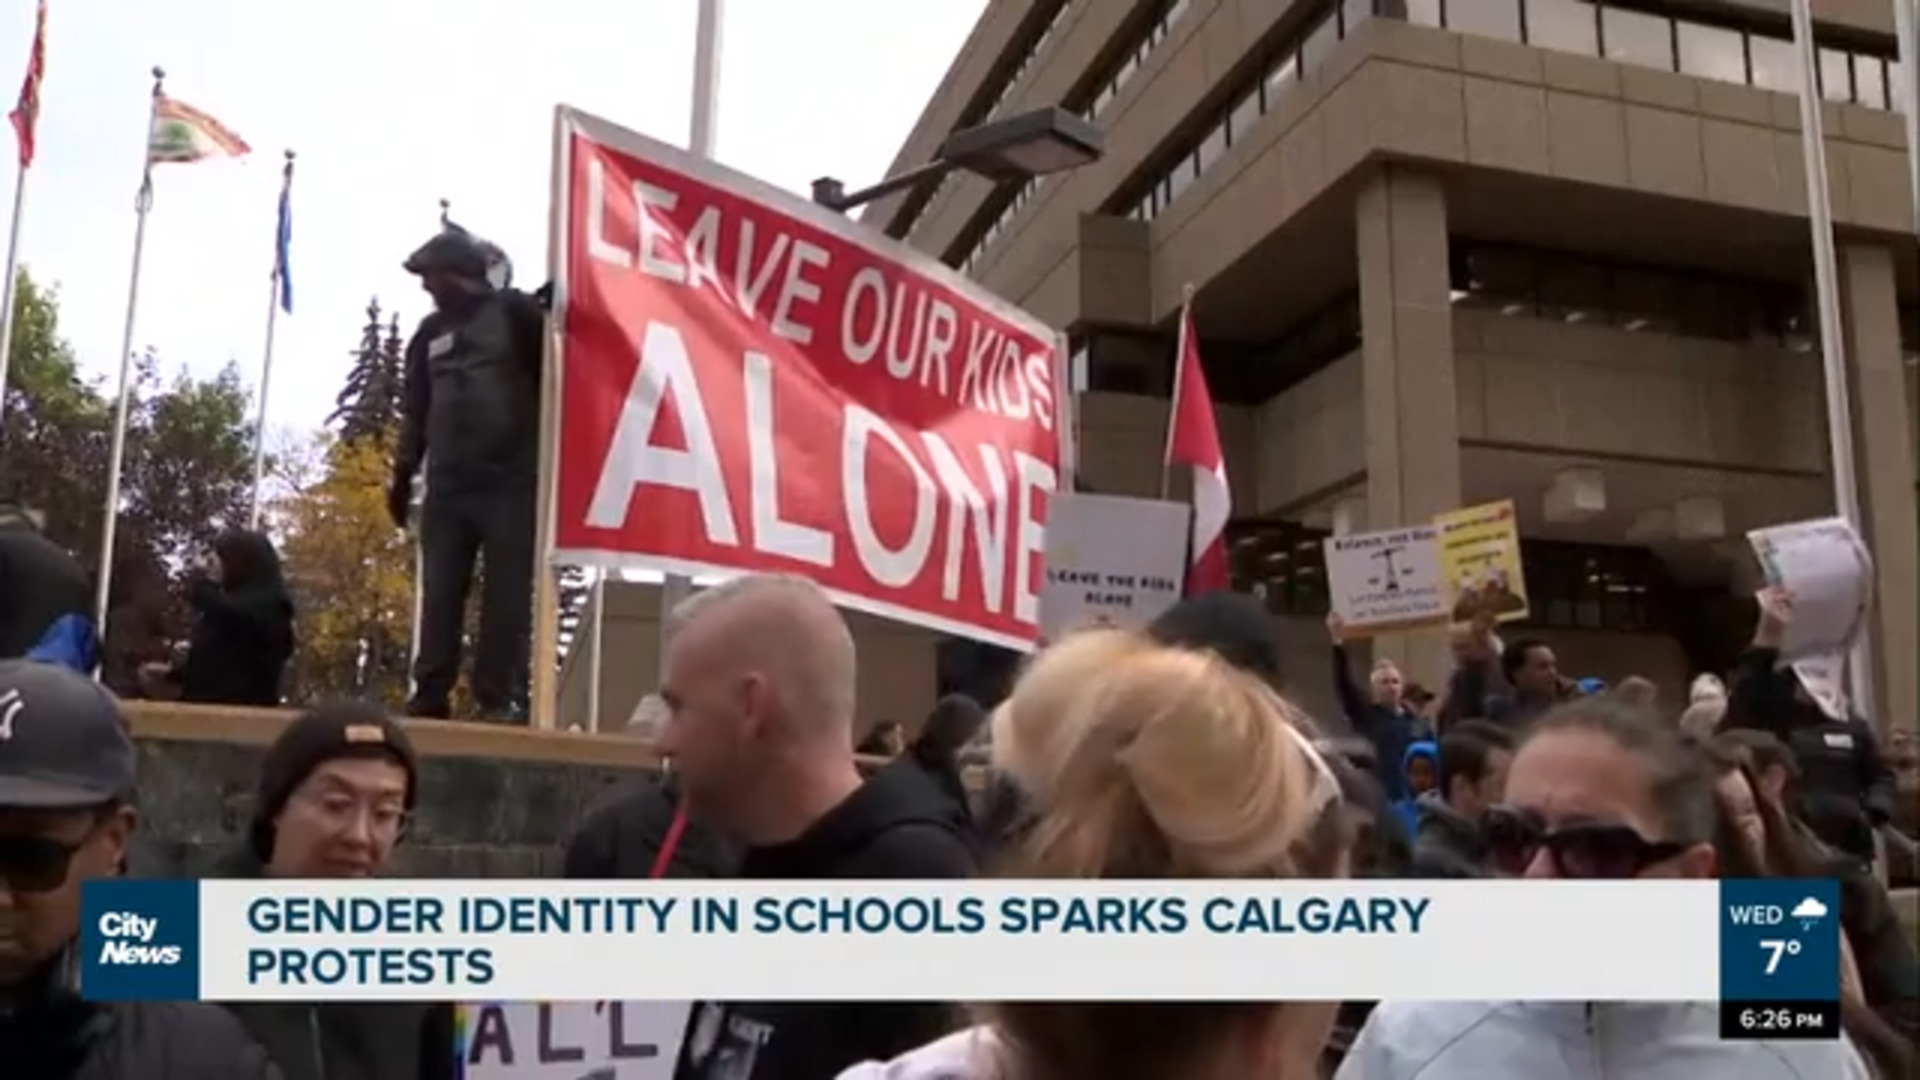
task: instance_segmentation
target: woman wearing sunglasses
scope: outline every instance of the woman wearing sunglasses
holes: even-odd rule
[[[1486,837],[1494,862],[1504,875],[1525,879],[1713,878],[1719,870],[1714,844],[1720,823],[1715,770],[1699,746],[1658,717],[1604,695],[1563,704],[1534,722],[1510,765],[1504,803],[1486,816]],[[1649,1080],[1870,1080],[1872,1074],[1850,1042],[1727,1042],[1720,1039],[1718,1006],[1713,1003],[1386,1002],[1376,1010],[1338,1075],[1341,1080],[1579,1080],[1599,1075]]]

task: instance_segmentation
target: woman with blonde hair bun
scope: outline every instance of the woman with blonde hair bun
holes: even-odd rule
[[[1005,868],[1010,876],[1029,879],[1335,878],[1347,875],[1351,839],[1336,778],[1302,732],[1307,718],[1262,682],[1212,655],[1161,647],[1135,635],[1106,631],[1075,635],[1043,653],[1016,686],[1008,705],[1015,725],[1040,700],[1065,736],[1050,754],[1026,762],[1045,799]],[[1259,1077],[1263,1080],[1312,1080],[1333,1021],[1337,1002],[1009,1002],[980,1009],[979,1024],[888,1063],[868,1063],[844,1072],[839,1080],[1149,1080]]]

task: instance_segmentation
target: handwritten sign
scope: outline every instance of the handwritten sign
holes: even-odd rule
[[[1079,493],[1056,493],[1050,498],[1044,551],[1046,579],[1039,598],[1039,620],[1043,638],[1050,639],[1092,625],[1143,626],[1178,601],[1187,558],[1191,508],[1182,503]]]
[[[1450,617],[1451,601],[1441,569],[1440,531],[1431,525],[1406,528],[1330,537],[1323,542],[1332,609],[1350,631],[1363,635],[1444,622]]]
[[[691,1009],[691,1003],[625,1002],[515,1003],[459,1005],[454,1050],[463,1080],[672,1080]]]
[[[1863,630],[1873,597],[1873,563],[1867,548],[1852,525],[1842,518],[1826,518],[1754,530],[1747,535],[1768,585],[1787,589],[1793,596],[1793,612],[1780,647],[1781,662],[1791,664],[1800,682],[1823,712],[1837,720],[1849,714],[1843,680],[1845,655]]]
[[[1510,499],[1452,511],[1435,517],[1433,523],[1440,533],[1440,570],[1450,593],[1450,617],[1464,623],[1485,612],[1501,623],[1525,618],[1529,610],[1514,504]]]

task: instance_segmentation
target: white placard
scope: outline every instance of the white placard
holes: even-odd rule
[[[1332,610],[1352,632],[1375,632],[1443,622],[1449,618],[1450,602],[1441,569],[1439,530],[1431,525],[1329,537],[1323,542]]]
[[[547,1003],[517,1002],[461,1006],[460,1038],[454,1051],[463,1060],[463,1080],[672,1080],[692,1007],[688,1002],[599,1002]]]
[[[1845,652],[1864,625],[1872,593],[1872,560],[1854,528],[1842,518],[1826,518],[1754,530],[1747,534],[1767,583],[1791,592],[1793,613],[1780,648],[1781,658],[1786,661]]]
[[[1178,601],[1186,566],[1191,510],[1185,503],[1081,493],[1055,493],[1050,497],[1044,550],[1046,579],[1039,598],[1039,624],[1046,640],[1095,624],[1135,627],[1145,625]]]
[[[1842,518],[1825,518],[1754,530],[1747,534],[1768,586],[1786,589],[1792,595],[1792,612],[1779,649],[1781,661],[1792,666],[1797,678],[1823,712],[1833,719],[1845,719],[1849,710],[1843,681],[1844,659],[1864,625],[1872,599],[1873,569],[1870,553],[1854,528]]]

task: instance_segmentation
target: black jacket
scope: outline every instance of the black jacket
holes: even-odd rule
[[[454,1080],[454,1009],[452,1005],[412,1003],[312,1003],[252,1002],[224,1006],[273,1058],[285,1080]],[[233,878],[261,877],[265,871],[250,852],[242,849],[220,860],[211,876]]]
[[[425,460],[429,466],[428,491],[450,492],[532,483],[536,473],[545,315],[533,296],[506,288],[477,298],[463,311],[437,311],[424,318],[407,347],[401,434],[395,468],[411,477]]]
[[[1485,659],[1458,663],[1450,676],[1448,692],[1442,706],[1438,725],[1443,733],[1453,722],[1471,719],[1484,719],[1515,732],[1522,731],[1541,715],[1561,702],[1559,698],[1543,698],[1525,694],[1509,686],[1498,670],[1497,660]]]
[[[920,1003],[786,1003],[696,1004],[676,1074],[677,1080],[831,1080],[859,1061],[890,1059],[957,1028],[963,1019],[944,1005]],[[795,840],[778,846],[748,850],[739,870],[741,878],[769,880],[947,879],[968,877],[977,872],[966,819],[926,771],[916,767],[885,768]]]
[[[201,577],[189,585],[188,598],[196,616],[186,657],[175,671],[183,702],[211,704],[279,706],[284,672],[294,650],[294,609],[287,590],[280,581],[246,585],[223,586]]]
[[[72,613],[91,617],[93,597],[87,573],[73,556],[43,535],[22,513],[0,508],[0,659],[18,659],[36,646],[55,621]]]
[[[1855,715],[1840,721],[1831,720],[1814,704],[1796,698],[1797,678],[1791,670],[1779,668],[1776,650],[1754,648],[1744,654],[1731,684],[1728,707],[1719,730],[1744,728],[1768,732],[1793,751],[1800,769],[1797,813],[1821,840],[1838,850],[1869,863],[1875,855],[1874,831],[1891,818],[1896,778],[1881,753],[1872,725]]]
[[[1438,797],[1430,796],[1421,799],[1417,805],[1418,816],[1412,845],[1413,877],[1427,879],[1465,879],[1491,876],[1485,840],[1478,823],[1462,815]]]
[[[649,878],[671,825],[678,803],[677,787],[669,777],[649,777],[588,814],[564,849],[563,876],[570,879],[640,880]],[[733,877],[740,854],[726,839],[695,821],[687,822],[664,875],[668,878],[709,879]]]
[[[1920,951],[1899,916],[1886,889],[1869,869],[1850,856],[1835,856],[1824,868],[1825,876],[1835,877],[1840,883],[1842,928],[1859,972],[1862,992],[1871,1008],[1910,1041],[1920,1041]]]
[[[1365,738],[1374,749],[1374,774],[1390,801],[1398,801],[1409,796],[1406,774],[1402,765],[1408,746],[1432,735],[1418,715],[1406,707],[1391,709],[1374,702],[1354,677],[1346,647],[1337,645],[1332,649],[1333,683],[1345,717],[1355,734]]]
[[[0,1075],[21,1080],[283,1080],[265,1051],[221,1007],[194,1003],[91,1003],[80,998],[76,991],[74,954],[68,952],[30,980],[24,995],[9,1006],[0,1006]]]

